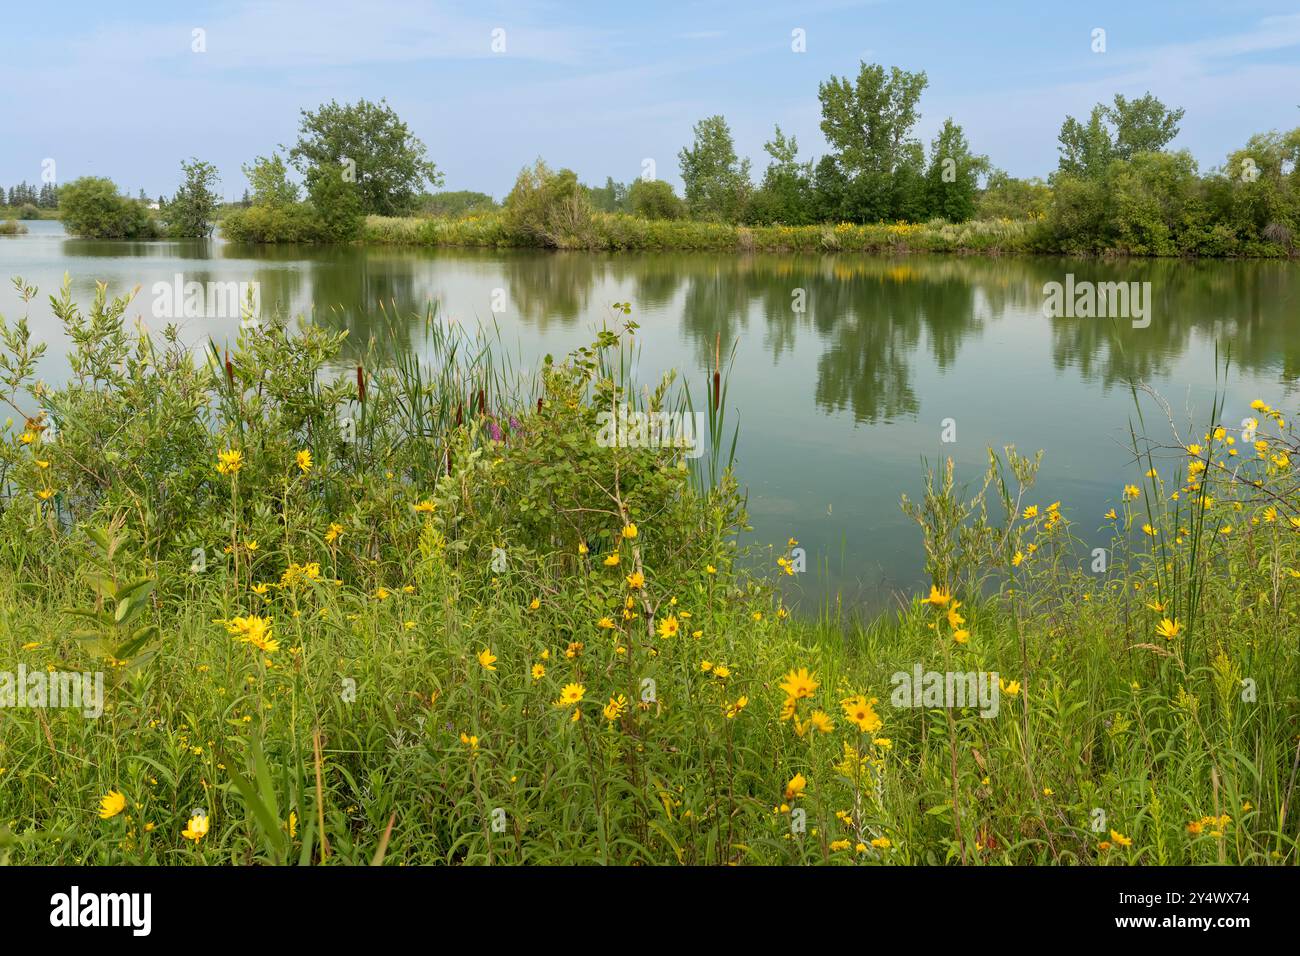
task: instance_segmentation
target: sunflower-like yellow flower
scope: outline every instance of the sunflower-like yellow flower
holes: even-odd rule
[[[873,708],[877,698],[868,699],[860,694],[847,698],[841,702],[846,719],[865,733],[873,733],[882,726],[882,721]]]
[[[585,686],[579,683],[568,683],[561,690],[560,698],[555,702],[555,706],[565,708],[577,705],[585,697]]]
[[[954,600],[949,607],[947,613],[947,620],[951,628],[958,629],[965,623],[965,618],[957,612],[962,602]]]
[[[196,812],[190,819],[181,834],[183,838],[194,841],[197,845],[199,840],[209,832],[209,821],[207,815],[201,812]]]
[[[807,780],[802,773],[796,773],[787,784],[784,791],[784,798],[787,802],[802,796],[807,784]]]
[[[929,596],[925,602],[937,607],[943,607],[947,605],[951,599],[950,592],[935,585],[932,585]]]
[[[303,449],[298,451],[295,457],[295,461],[297,466],[304,475],[309,473],[312,469],[314,464],[310,450]]]
[[[802,667],[797,670],[793,669],[786,674],[784,680],[778,685],[786,693],[788,700],[794,701],[811,697],[820,685],[814,673],[810,673],[807,668]]]
[[[107,820],[121,813],[126,808],[126,797],[120,792],[111,789],[106,795],[101,798],[99,813],[101,819]]]
[[[741,713],[747,705],[748,701],[747,696],[741,695],[734,703],[724,704],[724,714],[727,720],[733,719]]]
[[[607,721],[613,722],[620,718],[627,709],[628,703],[625,695],[619,694],[620,695],[610,697],[609,701],[603,709],[603,715]]]
[[[235,475],[240,471],[244,463],[242,451],[235,449],[230,449],[218,453],[218,462],[216,467],[219,474],[224,475]]]
[[[244,617],[236,617],[227,622],[227,631],[240,642],[248,644],[267,654],[277,651],[280,645],[272,637],[271,631],[272,623],[270,619],[255,615]]]

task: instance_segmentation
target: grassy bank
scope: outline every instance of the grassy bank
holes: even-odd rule
[[[1296,440],[1280,412],[1260,408],[1258,431],[1135,434],[1134,473],[1115,476],[1115,510],[1100,517],[1034,496],[1035,460],[992,451],[986,483],[964,493],[941,465],[921,502],[907,502],[934,583],[876,622],[798,616],[792,539],[766,573],[749,573],[737,544],[745,503],[727,468],[726,377],[693,393],[708,409],[707,454],[688,462],[677,448],[602,446],[600,412],[625,402],[670,414],[690,407],[679,382],[666,381],[640,399],[626,373],[636,326],[623,318],[593,344],[522,379],[495,363],[490,343],[457,336],[437,315],[426,315],[428,365],[371,352],[357,368],[337,369],[340,335],[310,325],[244,330],[237,348],[199,362],[177,342],[151,346],[128,331],[126,299],[77,308],[66,289],[53,300],[74,344],[69,385],[51,393],[33,380],[38,351],[20,322],[6,326],[3,395],[21,417],[0,450],[5,499],[0,535],[0,671],[107,671],[102,717],[68,709],[12,708],[0,723],[0,859],[18,863],[967,863],[1297,863],[1300,499],[1292,479]],[[922,671],[997,675],[982,706],[945,706],[896,694],[894,675]],[[1072,521],[1114,529],[1104,568],[1074,544]]]
[[[556,244],[560,247],[603,251],[694,251],[746,252],[757,251],[896,253],[927,252],[998,254],[1025,251],[1031,223],[1007,220],[977,221],[955,224],[942,222],[860,225],[848,224],[808,226],[744,226],[683,220],[650,220],[623,214],[593,213],[588,225]],[[499,213],[463,219],[368,217],[361,241],[378,244],[473,247],[510,247],[542,244],[511,229],[507,218]]]
[[[8,206],[0,205],[0,220],[54,220],[59,218],[59,209],[16,206]]]

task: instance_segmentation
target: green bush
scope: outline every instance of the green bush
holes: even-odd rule
[[[317,223],[317,236],[321,242],[344,243],[353,241],[360,236],[365,222],[361,199],[356,183],[345,180],[341,169],[333,164],[313,169],[308,176],[307,190]]]
[[[82,177],[63,186],[59,192],[61,219],[70,235],[87,238],[155,238],[159,230],[144,205],[137,201],[120,195],[114,183],[106,177]]]
[[[592,225],[593,212],[585,192],[573,171],[565,169],[554,173],[540,158],[533,166],[522,170],[504,203],[502,213],[506,228],[521,244],[570,249],[592,247],[593,238]]]
[[[480,192],[463,191],[445,191],[424,195],[419,204],[421,214],[455,219],[496,212],[500,207],[491,196]]]
[[[629,188],[627,198],[628,206],[634,216],[652,220],[675,220],[683,218],[686,213],[685,203],[676,195],[671,184],[661,180],[646,180],[637,178]]]
[[[1017,179],[1000,170],[989,173],[985,186],[976,199],[976,217],[982,219],[1040,219],[1046,214],[1052,195],[1052,188],[1040,179]]]
[[[219,181],[216,167],[210,163],[193,158],[181,163],[185,181],[173,197],[161,206],[161,218],[166,223],[168,236],[178,238],[209,238],[214,228],[217,210],[221,203],[215,187]]]
[[[301,203],[294,203],[280,206],[255,206],[230,211],[220,222],[222,234],[228,241],[255,243],[307,243],[317,241],[320,234],[319,220],[311,206]]]

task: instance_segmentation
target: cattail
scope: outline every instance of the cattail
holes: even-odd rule
[[[456,419],[456,427],[458,428],[463,425],[463,403],[458,404]]]
[[[233,365],[230,359],[228,349],[225,355],[225,368],[229,384],[233,389],[233,384],[234,374]]]
[[[357,391],[359,401],[364,404],[366,397],[366,393],[365,374],[362,365],[358,363],[357,370]]]
[[[540,397],[538,397],[537,402],[537,412],[541,413],[543,406],[543,399]]]
[[[714,411],[717,412],[720,404],[720,331],[715,338],[715,369],[713,375],[713,385]]]
[[[478,392],[478,411],[481,416],[485,413],[485,392],[483,388],[480,388]]]

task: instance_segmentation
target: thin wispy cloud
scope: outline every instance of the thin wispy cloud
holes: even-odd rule
[[[23,37],[0,63],[0,79],[9,95],[0,112],[8,138],[0,159],[0,184],[37,179],[43,158],[58,158],[61,179],[93,172],[154,194],[175,189],[181,159],[197,154],[219,165],[228,196],[242,191],[241,164],[295,139],[299,111],[327,100],[388,99],[426,144],[452,187],[504,194],[520,167],[538,156],[574,168],[585,181],[629,180],[645,156],[656,157],[660,176],[676,182],[676,157],[698,119],[719,112],[728,118],[739,147],[761,170],[774,123],[798,138],[804,159],[823,153],[817,85],[831,75],[853,76],[861,59],[928,72],[917,133],[928,140],[948,115],[963,125],[974,147],[1015,175],[1047,175],[1056,164],[1056,134],[1065,115],[1084,115],[1093,103],[1148,90],[1187,111],[1176,146],[1191,149],[1203,166],[1218,162],[1253,133],[1296,122],[1295,94],[1300,78],[1300,14],[1281,0],[1252,2],[1248,16],[1207,0],[1147,5],[1100,0],[1083,13],[1014,0],[996,14],[953,0],[921,9],[906,3],[838,0],[806,6],[744,3],[577,7],[536,0],[465,5],[407,0],[199,3],[182,12],[168,3],[119,9],[71,0],[55,29],[41,11],[24,5],[10,11],[9,33]],[[1107,53],[1090,52],[1090,31],[1099,24],[1107,30]],[[193,53],[194,29],[202,29],[206,53]],[[795,29],[806,39],[806,53],[791,47]],[[504,53],[493,50],[494,30],[503,30]]]

